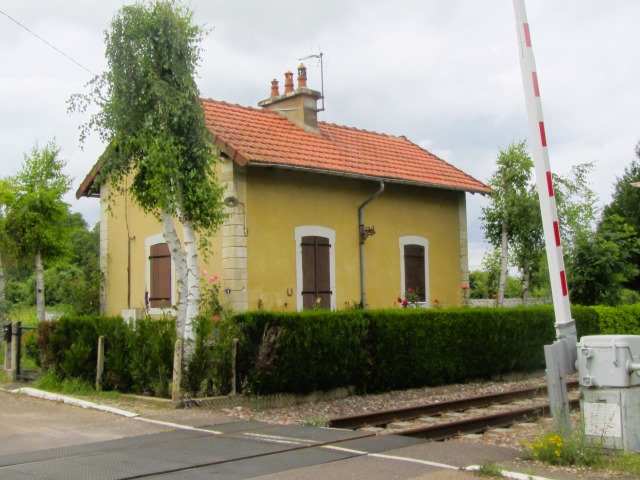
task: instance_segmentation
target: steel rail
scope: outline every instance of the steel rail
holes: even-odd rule
[[[488,415],[423,427],[416,428],[402,431],[397,431],[399,435],[407,436],[435,441],[448,439],[462,434],[475,433],[479,433],[491,428],[508,427],[517,422],[528,421],[532,421],[551,414],[549,403],[541,405]],[[574,399],[569,401],[571,408],[576,408],[579,404],[579,399]]]
[[[343,417],[337,417],[329,420],[329,426],[336,428],[348,428],[353,429],[368,426],[384,425],[392,422],[409,420],[425,416],[438,414],[451,411],[458,411],[473,408],[481,408],[496,404],[507,403],[523,399],[529,399],[536,396],[546,395],[547,391],[546,386],[542,386],[509,391],[436,403],[432,403],[415,406]],[[568,388],[577,388],[579,382],[568,382]]]

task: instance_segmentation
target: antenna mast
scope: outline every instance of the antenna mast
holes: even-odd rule
[[[325,111],[324,96],[324,86],[323,63],[323,52],[319,50],[319,54],[312,54],[299,59],[301,61],[306,60],[311,58],[315,58],[319,59],[320,68],[321,72],[321,92],[322,108],[315,110],[318,112]]]

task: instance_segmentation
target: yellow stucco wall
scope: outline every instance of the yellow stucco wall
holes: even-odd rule
[[[375,182],[269,168],[248,168],[247,173],[248,283],[249,309],[257,308],[260,296],[265,309],[296,310],[296,249],[294,234],[296,227],[311,225],[326,227],[335,231],[336,285],[336,309],[347,308],[360,301],[360,283],[358,207],[377,191],[379,184]],[[394,184],[387,184],[384,193],[365,207],[364,222],[366,226],[375,226],[376,235],[366,240],[365,248],[367,305],[372,308],[397,306],[396,299],[401,292],[401,267],[399,237],[411,235],[420,236],[429,240],[429,268],[430,298],[446,305],[459,305],[461,289],[459,215],[459,199],[464,193]]]
[[[247,257],[247,287],[248,309],[258,309],[260,298],[264,309],[295,311],[297,307],[295,227],[318,226],[335,230],[336,309],[350,308],[360,300],[360,283],[358,207],[379,189],[378,182],[268,168],[249,167],[246,178]],[[365,242],[367,302],[370,308],[397,307],[396,297],[401,294],[401,260],[399,242],[400,236],[423,236],[429,241],[428,260],[429,295],[431,302],[437,299],[444,305],[460,305],[461,279],[459,218],[459,202],[464,193],[386,183],[384,193],[364,208],[364,224],[375,227],[377,233]],[[123,309],[144,308],[147,261],[145,239],[162,231],[160,223],[120,196],[112,204],[108,217],[107,300],[104,311],[110,315],[120,314]],[[200,266],[210,274],[222,277],[222,236],[219,232],[213,240],[212,254]],[[127,269],[129,255],[127,238],[131,238],[130,279]]]
[[[115,194],[111,202],[111,212],[106,215],[108,240],[106,293],[107,301],[103,311],[108,315],[120,315],[123,309],[145,309],[145,290],[147,286],[147,257],[145,241],[148,237],[162,233],[161,223],[152,216],[144,214],[129,198]],[[201,254],[201,268],[207,271],[209,275],[219,275],[222,270],[222,264],[220,256],[221,244],[220,236],[216,235],[213,241],[212,253],[205,260]],[[176,227],[179,235],[182,240],[179,222],[176,221]],[[130,274],[127,267],[130,258]],[[129,244],[131,249],[130,257],[128,252]]]

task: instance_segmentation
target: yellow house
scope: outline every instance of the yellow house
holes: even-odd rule
[[[317,121],[319,93],[306,86],[306,70],[302,64],[298,70],[298,86],[294,88],[293,73],[286,72],[284,94],[280,94],[277,80],[272,81],[271,96],[256,109],[212,100],[202,100],[207,123],[222,159],[218,167],[218,180],[226,187],[225,204],[230,216],[212,241],[212,252],[203,263],[203,281],[219,277],[222,304],[236,311],[263,309],[297,311],[317,306],[334,309],[352,308],[363,303],[369,308],[398,307],[397,298],[412,288],[426,307],[433,304],[459,305],[468,279],[466,209],[465,192],[490,194],[490,188],[403,137],[393,136]],[[101,196],[101,234],[100,253],[103,282],[101,302],[103,313],[112,315],[146,308],[153,315],[176,303],[175,277],[159,221],[142,213],[127,197],[114,194],[113,204],[108,210],[109,183],[96,184],[97,165],[78,189],[77,196]]]

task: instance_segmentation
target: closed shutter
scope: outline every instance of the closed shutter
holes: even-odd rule
[[[166,243],[151,245],[149,258],[150,268],[150,287],[149,302],[151,308],[166,308],[171,306],[171,257],[169,248]]]
[[[302,287],[303,309],[307,310],[311,309],[316,305],[317,299],[320,299],[319,304],[319,308],[331,309],[331,296],[332,294],[330,282],[330,250],[331,246],[328,238],[317,236],[304,236],[301,241],[302,257],[302,269],[303,283]]]
[[[425,273],[425,248],[420,245],[411,244],[404,246],[405,285],[406,290],[412,289],[417,294],[420,302],[426,302]]]

